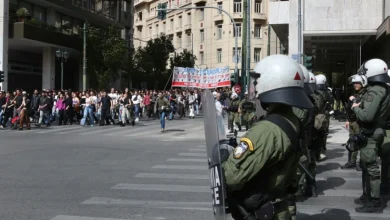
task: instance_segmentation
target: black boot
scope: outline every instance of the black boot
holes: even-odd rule
[[[120,125],[122,127],[126,126],[125,125],[125,123],[121,122]]]
[[[341,166],[341,169],[351,169],[356,167],[356,162],[352,162],[348,161],[345,165]]]
[[[372,199],[368,201],[370,202],[365,203],[362,207],[355,208],[355,211],[359,213],[382,213],[383,211],[382,205],[380,199]]]
[[[356,198],[354,199],[354,203],[358,205],[363,205],[369,202],[370,199],[368,195],[363,193],[363,195],[358,198]]]

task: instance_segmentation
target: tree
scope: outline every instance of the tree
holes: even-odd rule
[[[190,51],[189,51],[186,49],[184,49],[183,52],[180,53],[175,56],[173,60],[172,58],[171,61],[172,66],[180,67],[184,67],[193,68],[195,64],[195,60],[197,60],[196,56]]]
[[[96,81],[99,89],[105,88],[112,82],[119,78],[119,71],[124,68],[125,64],[128,62],[127,58],[129,49],[126,41],[122,37],[121,39],[120,32],[114,27],[112,26],[108,28],[102,28],[90,27],[88,31],[87,45],[88,45],[87,53],[87,57],[88,73],[92,81]]]
[[[135,52],[133,56],[133,67],[132,65],[133,80],[138,81],[147,81],[149,85],[157,81],[159,82],[160,86],[163,85],[169,76],[167,73],[167,62],[169,58],[169,53],[174,52],[174,47],[171,41],[165,34],[161,33],[159,37],[154,39],[149,40],[144,48],[139,47]]]

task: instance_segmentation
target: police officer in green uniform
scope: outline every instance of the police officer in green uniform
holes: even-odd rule
[[[300,159],[301,164],[309,171],[312,176],[315,176],[315,169],[310,171],[312,161],[310,157],[309,145],[311,144],[311,133],[313,117],[313,113],[312,109],[301,109],[293,106],[293,112],[298,118],[300,122],[301,126],[303,126],[303,132],[301,132],[300,149],[301,154]],[[304,197],[306,186],[306,182],[312,181],[308,175],[302,167],[298,167],[296,174],[296,177],[293,182],[288,197],[289,209],[291,217],[291,220],[296,220],[296,202],[301,201]],[[313,88],[310,85],[310,75],[308,70],[302,64],[300,66],[303,72],[304,78],[304,90],[306,94],[309,98],[314,92]]]
[[[242,115],[244,124],[245,124],[246,130],[249,130],[252,126],[256,120],[256,104],[249,100],[248,93],[249,92],[245,92],[245,96],[243,100],[240,103],[239,107],[239,111]]]
[[[326,77],[322,74],[318,74],[320,75],[316,75],[316,80],[317,86],[320,88],[316,91],[322,96],[323,102],[322,108],[318,109],[319,113],[319,114],[323,114],[325,117],[324,121],[325,120],[329,121],[330,117],[329,113],[331,110],[330,102],[330,98],[329,91],[327,87],[327,81]],[[325,129],[318,132],[318,140],[317,144],[321,145],[318,151],[316,156],[319,161],[325,160],[326,158],[326,143],[329,127],[328,125]]]
[[[363,64],[358,71],[358,74],[366,76],[368,81],[368,88],[360,103],[355,103],[352,105],[352,109],[355,114],[361,130],[360,135],[355,138],[356,144],[360,150],[360,165],[362,169],[362,173],[363,193],[361,197],[355,199],[355,203],[362,206],[355,209],[358,213],[382,213],[383,210],[380,198],[380,181],[381,176],[377,160],[378,156],[378,152],[384,141],[385,129],[384,131],[385,121],[389,118],[390,112],[390,101],[389,90],[386,83],[390,83],[390,78],[388,75],[388,69],[387,65],[383,60],[377,59],[371,59]],[[350,96],[350,100],[355,98],[354,96]]]
[[[381,194],[385,195],[390,193],[390,117],[389,117],[386,122],[386,127],[385,125],[386,132],[385,139],[384,137],[384,142],[380,151],[380,155],[382,164],[381,169]],[[390,83],[387,83],[387,86],[390,87]],[[390,75],[390,71],[388,71],[389,76]]]
[[[351,137],[360,133],[360,129],[358,124],[356,120],[356,115],[352,112],[351,108],[353,103],[350,99],[346,105],[346,110],[348,118],[348,122],[346,124],[346,128],[349,128],[349,137]],[[361,99],[366,92],[365,86],[366,88],[367,84],[367,79],[365,79],[365,76],[355,75],[353,76],[352,77],[351,82],[353,85],[356,93],[354,96],[356,97],[355,102],[360,102]],[[358,153],[358,151],[354,151],[356,152],[349,152],[348,157],[348,162],[340,168],[345,169],[356,168],[358,169],[356,165]]]
[[[268,118],[278,118],[294,132],[296,138],[302,129],[299,119],[294,114],[292,106],[305,109],[314,107],[304,91],[304,77],[301,68],[293,59],[283,55],[272,55],[264,59],[257,64],[254,70],[262,75],[256,87],[262,107],[267,110],[268,115],[257,123],[240,139],[240,143],[226,161],[222,164],[224,172],[228,196],[228,201],[234,200],[234,203],[229,202],[229,208],[234,220],[253,219],[263,219],[254,216],[266,212],[272,205],[271,212],[273,220],[290,220],[291,216],[288,208],[287,195],[296,173],[300,155],[297,142],[292,141],[292,136],[287,134],[286,129],[282,129],[283,125],[272,122]],[[250,216],[244,216],[237,207],[243,207],[250,212]]]
[[[230,133],[235,133],[236,136],[237,131],[241,131],[240,117],[239,110],[240,101],[239,96],[241,89],[239,85],[235,85],[237,86],[234,86],[234,90],[235,90],[231,97],[231,100],[230,105],[227,109],[227,110],[229,113],[229,117],[230,129],[231,129]]]

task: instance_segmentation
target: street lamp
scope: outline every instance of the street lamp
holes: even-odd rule
[[[58,49],[56,52],[56,56],[59,60],[60,58],[61,64],[61,90],[63,90],[63,70],[64,62],[66,62],[69,56],[68,52],[67,51],[62,49]]]

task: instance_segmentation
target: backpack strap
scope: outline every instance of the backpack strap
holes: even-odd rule
[[[286,134],[290,140],[294,149],[298,149],[299,143],[299,134],[295,130],[288,120],[283,117],[283,116],[277,114],[273,114],[266,117],[262,120],[265,120],[273,123],[282,129]]]

